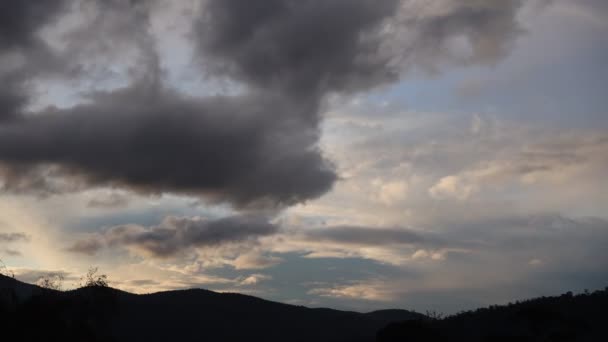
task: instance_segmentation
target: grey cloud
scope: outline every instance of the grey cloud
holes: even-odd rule
[[[517,20],[518,12],[524,2],[520,0],[490,1],[470,1],[448,0],[431,3],[424,1],[409,0],[404,2],[404,9],[399,19],[399,25],[396,34],[408,37],[403,43],[402,49],[406,52],[404,58],[407,62],[435,71],[443,64],[494,64],[499,61],[509,53],[516,38],[523,32]],[[465,45],[462,40],[459,47],[450,46],[460,38],[464,38]]]
[[[446,228],[443,234],[449,240],[461,239],[466,237],[477,240],[482,244],[478,245],[489,250],[493,249],[511,253],[520,251],[545,253],[549,252],[553,254],[551,250],[554,246],[561,246],[562,252],[574,246],[581,253],[587,244],[589,253],[598,252],[591,248],[605,243],[608,238],[608,223],[605,219],[592,217],[574,218],[564,216],[559,214],[544,213],[524,216],[506,216],[453,225]],[[580,253],[564,253],[564,256],[574,256]]]
[[[330,165],[315,147],[318,132],[298,119],[283,113],[299,111],[280,99],[251,96],[206,98],[202,100],[186,99],[169,92],[146,91],[142,94],[131,89],[98,96],[94,103],[0,125],[0,160],[15,166],[58,165],[62,175],[72,175],[88,185],[126,187],[145,193],[175,192],[196,195],[205,195],[212,199],[229,201],[239,206],[263,203],[276,206],[287,205],[320,196],[331,187],[336,177]],[[12,172],[14,185],[28,182],[18,182],[20,173]]]
[[[77,191],[83,187],[73,180],[69,181],[60,178],[62,171],[56,167],[51,167],[39,165],[13,164],[4,164],[0,163],[0,190],[12,193],[22,194],[26,193],[42,198],[46,198],[53,195],[64,193],[70,191]]]
[[[0,72],[0,82],[2,82],[3,86],[0,90],[0,123],[3,121],[15,118],[17,113],[27,102],[27,97],[20,91],[19,86],[16,81],[15,81],[9,77],[3,76]]]
[[[105,247],[105,243],[104,243],[103,239],[97,236],[94,236],[87,239],[77,241],[72,245],[65,250],[70,252],[92,256],[98,252]]]
[[[77,278],[69,272],[65,271],[53,271],[39,270],[23,269],[15,270],[15,278],[21,281],[28,283],[35,283],[39,280],[44,277],[56,277],[60,276],[64,279],[69,280],[74,280]]]
[[[10,242],[25,241],[29,240],[29,236],[23,233],[0,233],[0,242]]]
[[[279,264],[284,260],[278,257],[257,252],[253,252],[239,255],[234,261],[234,265],[235,269],[239,270],[256,269],[262,269],[271,267]]]
[[[5,249],[4,252],[6,255],[14,257],[21,256],[22,256],[22,253],[20,251],[11,249]]]
[[[608,259],[600,254],[608,238],[608,222],[600,218],[571,218],[556,214],[541,214],[532,215],[507,215],[491,218],[472,218],[467,222],[439,224],[432,230],[414,230],[402,228],[356,227],[338,226],[319,228],[308,228],[290,232],[290,240],[296,242],[294,250],[306,251],[323,255],[328,251],[342,258],[355,255],[393,264],[398,256],[407,256],[418,251],[421,256],[435,252],[450,263],[472,264],[487,262],[506,263],[505,267],[515,267],[522,271],[521,267],[532,267],[539,263],[546,263],[545,267],[551,267],[558,272],[560,267],[573,268],[583,260],[590,257],[595,265],[608,263]],[[353,253],[354,246],[382,248],[385,252],[380,254]],[[508,256],[509,262],[501,260]],[[402,260],[410,262],[408,258]]]
[[[81,76],[88,77],[89,81],[104,81],[116,76],[123,78],[135,77],[157,79],[162,73],[155,38],[151,33],[150,17],[156,8],[157,1],[103,0],[79,2],[77,7],[78,15],[83,17],[84,21],[79,27],[67,32],[61,37],[61,41],[66,47],[61,50],[62,58],[68,61],[72,68],[78,70]],[[115,70],[116,66],[132,58],[135,53],[135,60],[127,62],[129,75],[117,75]]]
[[[471,219],[468,224],[448,225],[435,233],[448,243],[446,257],[429,264],[417,265],[417,261],[407,260],[391,273],[383,270],[382,277],[372,274],[361,275],[362,282],[348,282],[343,286],[327,286],[323,284],[314,287],[326,289],[315,294],[331,294],[342,297],[350,293],[355,300],[361,300],[361,294],[384,294],[400,306],[424,309],[430,307],[448,311],[463,310],[463,305],[480,306],[532,297],[539,294],[559,294],[568,291],[581,291],[586,288],[593,289],[605,287],[608,274],[608,260],[604,249],[608,241],[608,221],[602,218],[570,217],[558,214],[539,213],[534,215],[505,215],[501,218],[487,219]],[[385,259],[375,259],[384,262],[392,262],[394,258],[409,252],[404,248],[395,252],[379,254]],[[474,241],[466,250],[450,250],[451,246]],[[353,245],[345,244],[341,248],[353,252]],[[345,283],[344,278],[330,278],[332,282]],[[466,292],[470,293],[466,298],[460,296]],[[373,300],[379,300],[386,296],[379,296]],[[424,300],[419,300],[418,296],[424,296]],[[391,252],[387,247],[384,252]]]
[[[128,282],[130,284],[136,286],[150,286],[157,285],[161,284],[157,281],[148,279],[141,279],[137,280],[132,280]]]
[[[608,14],[608,3],[602,0],[582,0],[572,4],[572,5],[586,7],[591,10],[598,13]],[[568,4],[571,4],[571,3],[568,2]]]
[[[0,4],[0,49],[21,48],[32,43],[38,39],[36,35],[40,29],[63,10],[67,1],[63,0],[31,1],[25,0],[3,0]]]
[[[149,58],[144,60],[145,70],[139,81],[125,88],[107,93],[90,95],[90,103],[64,110],[50,110],[27,117],[21,115],[0,127],[0,140],[4,141],[0,157],[5,190],[49,194],[61,192],[63,185],[68,185],[67,191],[93,186],[110,186],[125,187],[144,193],[161,193],[168,192],[205,196],[213,200],[229,202],[239,207],[255,205],[278,207],[316,198],[329,190],[337,177],[316,146],[318,135],[317,121],[309,119],[319,106],[316,100],[295,100],[276,94],[257,92],[237,96],[196,99],[186,98],[167,89],[162,84],[156,54],[144,33],[133,38]],[[79,45],[94,33],[81,31],[82,36],[71,37]],[[48,181],[53,175],[59,181]],[[52,167],[51,176],[46,166]]]
[[[87,203],[87,207],[94,208],[116,208],[125,207],[129,204],[129,200],[126,195],[115,193],[104,195],[100,195],[92,199]]]
[[[355,245],[380,246],[385,245],[385,246],[397,244],[428,245],[436,247],[444,245],[447,243],[439,237],[432,233],[404,228],[381,228],[365,227],[343,226],[330,226],[332,227],[317,228],[306,231],[304,234],[305,239],[313,241],[323,241]]]
[[[330,190],[337,179],[334,169],[318,149],[320,107],[328,93],[361,90],[396,80],[402,67],[394,62],[404,51],[393,51],[386,46],[398,45],[399,35],[386,34],[387,27],[407,1],[337,0],[273,0],[255,4],[234,0],[210,0],[205,2],[192,34],[197,48],[197,59],[215,76],[223,76],[243,83],[245,94],[221,97],[189,98],[167,89],[153,37],[148,29],[150,11],[154,8],[149,3],[117,1],[98,3],[98,14],[89,25],[65,36],[67,49],[60,54],[71,67],[61,71],[77,68],[83,57],[115,50],[122,46],[134,47],[141,55],[132,83],[121,89],[88,95],[87,102],[69,109],[47,110],[27,116],[20,111],[26,94],[17,87],[0,96],[2,117],[12,117],[0,124],[0,176],[4,179],[3,190],[49,194],[98,186],[126,188],[145,194],[174,193],[198,196],[229,203],[237,207],[282,207],[317,198]],[[478,2],[450,3],[448,13],[413,22],[415,30],[425,36],[424,41],[441,41],[455,31],[470,36],[480,61],[498,57],[495,52],[515,31],[511,21],[519,1],[506,1],[504,5],[482,5]],[[3,35],[12,37],[9,46],[28,44],[41,24],[7,26]],[[56,17],[62,2],[56,1],[44,21]],[[28,60],[28,70],[34,70],[42,58]],[[27,11],[12,14],[27,22]],[[442,49],[429,49],[430,53],[442,55]],[[497,46],[489,46],[495,37]]]
[[[601,218],[578,218],[568,217],[558,214],[539,214],[530,216],[510,217],[473,223],[466,226],[451,228],[450,239],[465,236],[477,238],[481,243],[479,248],[474,250],[460,260],[455,259],[452,263],[448,254],[448,267],[455,271],[472,268],[472,265],[480,270],[476,276],[481,280],[489,269],[500,269],[510,275],[509,279],[502,279],[497,288],[518,285],[519,291],[533,289],[551,293],[593,287],[603,287],[608,276],[608,259],[605,254],[605,247],[608,242],[608,221]]]
[[[388,60],[381,58],[378,54],[382,37],[378,25],[395,13],[399,2],[395,0],[335,0],[331,1],[315,0],[298,1],[292,0],[274,0],[255,3],[232,0],[209,0],[203,8],[202,14],[194,29],[202,63],[212,71],[245,81],[249,85],[283,91],[298,96],[322,95],[331,90],[365,89],[372,85],[396,79],[398,74],[388,66]]]
[[[41,28],[55,18],[65,8],[66,0],[32,1],[7,0],[0,3],[0,60],[6,65],[10,64],[3,58],[21,58],[28,59],[32,54],[39,53],[44,50],[44,46],[37,34]],[[18,113],[27,102],[28,98],[24,88],[27,71],[18,66],[7,70],[0,68],[0,82],[3,86],[0,90],[0,122],[17,117]],[[13,56],[7,56],[12,52]]]
[[[108,229],[102,234],[93,235],[87,239],[78,241],[67,250],[87,254],[93,254],[104,246],[119,246],[132,248],[147,255],[161,258],[170,257],[190,248],[215,247],[225,244],[249,241],[254,241],[260,237],[274,234],[278,231],[278,227],[268,222],[265,218],[254,216],[235,216],[214,220],[194,218],[187,218],[167,217],[159,226],[145,227],[134,225],[117,226]]]
[[[515,40],[523,32],[516,17],[523,4],[522,0],[486,1],[437,0],[433,1],[405,0],[334,0],[330,1],[314,0],[301,1],[289,0],[275,0],[253,5],[235,0],[211,0],[206,3],[194,30],[201,62],[210,72],[242,80],[251,86],[285,90],[292,94],[304,95],[360,90],[397,80],[408,67],[415,66],[436,70],[443,64],[467,65],[472,64],[495,64],[508,55]],[[460,39],[458,48],[451,46]]]

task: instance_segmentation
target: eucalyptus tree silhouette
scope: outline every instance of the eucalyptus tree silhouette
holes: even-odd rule
[[[63,274],[57,273],[59,274],[48,274],[40,278],[36,283],[36,284],[42,288],[51,290],[60,291],[63,289],[63,282],[65,278]]]
[[[104,274],[97,274],[98,270],[98,267],[90,267],[85,276],[80,279],[80,287],[109,287],[108,275]]]

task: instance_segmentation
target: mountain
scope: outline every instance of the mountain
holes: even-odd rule
[[[556,297],[544,297],[502,306],[492,306],[439,319],[404,310],[383,310],[366,313],[349,312],[322,308],[316,309],[278,303],[246,295],[196,289],[137,295],[106,287],[88,287],[66,292],[49,290],[0,276],[0,338],[12,341],[183,341],[325,341],[348,342],[471,341],[608,341],[608,289],[579,295],[569,293]]]
[[[42,289],[37,286],[21,282],[11,277],[3,276],[5,275],[0,274],[0,299],[9,300],[18,300],[20,301],[25,300],[33,296],[33,295],[40,294]]]
[[[66,292],[47,290],[9,278],[0,276],[0,281],[5,305],[0,310],[0,321],[5,322],[3,334],[13,336],[14,341],[60,340],[67,341],[288,341],[375,341],[376,332],[392,321],[420,319],[425,315],[403,310],[388,310],[372,312],[366,314],[328,309],[315,309],[278,303],[240,294],[220,293],[198,289],[164,292],[142,295],[136,295],[109,288],[90,287]],[[11,292],[24,294],[15,299]]]
[[[441,341],[548,341],[608,341],[608,287],[604,291],[588,292],[575,296],[570,292],[558,297],[544,297],[502,306],[495,306],[462,313],[442,319],[412,320],[392,323],[378,333],[378,342],[424,341],[428,342]]]

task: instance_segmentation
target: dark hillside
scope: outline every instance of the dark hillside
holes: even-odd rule
[[[205,290],[189,290],[165,292],[145,295],[136,295],[109,288],[99,287],[89,287],[67,292],[45,290],[8,278],[2,280],[9,286],[4,288],[7,293],[19,291],[23,288],[32,289],[32,295],[23,299],[4,302],[2,310],[2,321],[6,323],[4,331],[22,341],[37,341],[45,339],[68,341],[273,341],[374,341],[376,332],[396,318],[400,320],[421,316],[404,310],[395,310],[365,314],[327,309],[315,309],[278,303],[240,294],[223,294]]]
[[[378,342],[409,341],[569,341],[608,341],[608,289],[591,293],[586,293],[574,296],[570,293],[557,297],[544,297],[502,306],[493,306],[468,312],[464,312],[441,320],[425,320],[411,321],[391,324],[378,333]]]

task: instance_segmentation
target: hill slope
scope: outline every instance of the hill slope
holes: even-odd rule
[[[502,306],[493,306],[475,311],[465,312],[440,320],[424,320],[393,323],[380,331],[378,335],[378,342],[425,341],[543,341],[608,341],[608,288],[605,290],[582,294],[575,296],[570,293],[557,297],[544,297]]]
[[[240,294],[223,294],[205,290],[189,290],[165,292],[145,295],[136,295],[108,288],[87,288],[66,292],[48,291],[10,279],[1,279],[0,285],[7,284],[18,291],[22,289],[32,289],[33,293],[27,300],[22,300],[18,306],[4,308],[2,320],[13,334],[19,335],[19,340],[39,340],[43,339],[107,341],[331,341],[374,341],[376,332],[390,322],[396,320],[419,319],[424,315],[401,310],[394,310],[365,314],[327,309],[315,309],[278,303]]]

